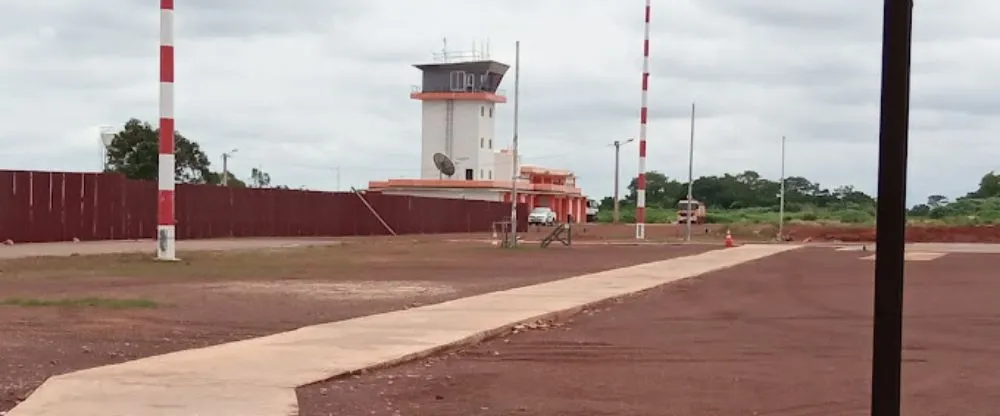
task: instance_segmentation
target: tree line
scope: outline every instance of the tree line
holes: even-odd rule
[[[693,180],[693,197],[711,209],[778,208],[781,185],[779,181],[768,180],[755,171],[750,170],[735,174],[726,174],[719,176],[703,176]],[[785,179],[785,192],[786,210],[794,210],[800,206],[811,206],[824,208],[874,206],[874,198],[850,186],[840,186],[832,189],[824,187],[803,177],[793,176]],[[646,206],[656,208],[675,209],[680,201],[686,199],[688,183],[670,178],[658,171],[646,172]],[[620,203],[625,206],[634,206],[636,200],[637,178],[633,178],[627,187],[628,193]],[[613,205],[613,197],[606,197],[601,202],[602,209],[610,209]]]
[[[117,132],[106,151],[105,172],[121,173],[129,179],[146,180],[156,180],[158,175],[159,139],[159,130],[148,123],[132,118]],[[245,179],[232,173],[213,170],[210,159],[196,142],[175,131],[175,179],[178,183],[193,184],[225,185],[231,187],[276,188],[288,188],[284,186],[272,186],[270,174],[254,167]]]
[[[751,208],[779,210],[781,181],[765,179],[757,171],[748,170],[741,173],[698,177],[693,182],[693,197],[710,209],[721,210],[734,210]],[[842,209],[859,210],[874,213],[876,198],[849,185],[826,187],[800,176],[793,176],[785,178],[785,209],[790,213],[814,208],[837,210]],[[943,195],[930,195],[925,203],[918,204],[909,210],[909,216],[939,218],[990,210],[995,206],[1000,218],[1000,175],[990,171],[982,177],[976,190],[952,201]],[[677,208],[680,201],[686,199],[688,183],[671,178],[656,170],[646,173],[646,207],[672,210]],[[637,178],[633,178],[627,188],[627,193],[620,203],[625,209],[634,208],[636,199]],[[606,197],[601,202],[601,210],[611,210],[613,206],[613,197]]]

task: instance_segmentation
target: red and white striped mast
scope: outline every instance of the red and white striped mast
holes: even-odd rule
[[[160,0],[160,7],[159,110],[158,195],[157,224],[157,260],[176,260],[175,231],[175,167],[174,144],[175,125],[174,114],[174,74],[175,70],[174,55],[174,0]]]
[[[640,123],[639,140],[639,156],[637,185],[636,218],[636,239],[645,240],[646,172],[646,149],[647,121],[648,113],[647,109],[649,76],[651,0],[646,0],[645,7],[645,21],[643,51],[642,88],[641,97]]]

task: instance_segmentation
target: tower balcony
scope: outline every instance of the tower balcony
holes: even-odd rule
[[[423,101],[442,101],[446,100],[469,101],[487,101],[497,103],[507,103],[506,90],[500,89],[494,92],[486,91],[456,91],[424,90],[420,85],[411,85],[410,98]]]

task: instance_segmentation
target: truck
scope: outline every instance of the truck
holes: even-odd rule
[[[686,224],[690,216],[692,224],[702,224],[706,222],[706,217],[707,213],[704,204],[694,199],[690,200],[690,211],[689,208],[689,202],[686,198],[678,202],[677,209],[677,224]]]
[[[599,202],[593,199],[587,199],[586,216],[586,222],[596,222],[599,211]]]

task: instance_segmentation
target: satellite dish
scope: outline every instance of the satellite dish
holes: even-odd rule
[[[433,156],[433,161],[435,165],[441,174],[445,175],[450,177],[454,175],[455,171],[455,164],[449,157],[442,153],[435,153]]]

